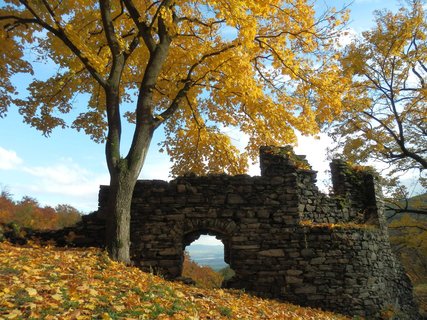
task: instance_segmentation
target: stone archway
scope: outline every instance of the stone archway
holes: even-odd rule
[[[213,285],[214,288],[223,287],[227,287],[227,283],[237,275],[230,262],[230,237],[224,234],[221,234],[215,231],[204,229],[193,231],[184,235],[183,242],[183,254],[181,279],[185,281],[191,279],[198,283],[199,280],[209,287]],[[197,264],[201,267],[200,271],[207,267],[213,270],[211,271],[206,270],[204,274],[194,270],[195,267],[193,263]],[[206,236],[201,243],[198,241],[201,236]],[[209,237],[214,243],[206,242]],[[219,279],[220,275],[222,275],[223,279]],[[190,259],[187,264],[187,259]],[[214,276],[214,273],[219,274]],[[204,277],[200,275],[205,274]]]
[[[261,177],[242,175],[232,176],[222,175],[200,176],[188,175],[169,182],[156,180],[148,181],[138,181],[134,191],[131,210],[131,253],[133,261],[143,270],[157,272],[168,278],[175,278],[181,276],[183,249],[201,234],[213,234],[223,241],[225,248],[225,260],[237,274],[227,285],[234,288],[243,288],[261,296],[281,298],[300,304],[334,310],[347,314],[375,318],[383,308],[394,304],[397,297],[401,299],[401,308],[415,315],[410,284],[399,264],[394,257],[388,240],[380,189],[373,174],[355,169],[343,162],[332,162],[334,196],[322,194],[315,185],[316,174],[302,156],[295,155],[290,148],[262,147],[260,155]],[[99,198],[101,212],[106,206],[108,195],[108,187],[102,187]]]
[[[224,247],[224,260],[233,270],[231,259],[231,243],[232,237],[237,226],[234,221],[230,220],[210,219],[187,219],[184,224],[183,233],[183,240],[182,238],[183,249],[197,239],[202,235],[210,235],[215,237],[223,243]]]

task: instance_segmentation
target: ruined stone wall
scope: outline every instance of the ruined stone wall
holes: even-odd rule
[[[391,251],[383,216],[380,190],[373,174],[353,169],[341,161],[335,161],[332,165],[334,195],[328,196],[320,192],[315,185],[316,175],[302,156],[295,155],[290,148],[262,147],[260,153],[261,177],[217,175],[199,177],[190,175],[178,178],[170,182],[160,181],[138,181],[133,194],[131,228],[131,255],[134,262],[144,270],[158,272],[172,279],[181,275],[184,248],[202,234],[211,234],[223,241],[225,248],[225,260],[237,274],[227,283],[227,287],[242,288],[262,296],[281,298],[304,305],[320,307],[351,315],[358,315],[373,318],[379,317],[381,309],[398,308],[411,319],[418,319],[413,301],[410,283]],[[104,211],[108,195],[108,187],[100,187],[100,211]]]

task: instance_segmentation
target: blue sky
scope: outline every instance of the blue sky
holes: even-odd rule
[[[0,119],[0,190],[7,190],[17,200],[26,195],[34,197],[43,205],[69,204],[85,212],[90,212],[97,209],[97,192],[100,184],[108,184],[109,178],[104,155],[104,146],[93,142],[83,133],[79,133],[71,129],[55,129],[49,138],[43,137],[40,132],[23,123],[16,109],[12,106],[9,110],[7,117]],[[398,6],[398,1],[382,0],[355,0],[351,6],[351,22],[350,27],[357,33],[367,29],[372,25],[372,14],[374,10],[385,8],[394,9]],[[159,129],[156,133],[140,177],[146,179],[168,179],[170,166],[167,155],[158,153],[157,143],[162,137],[162,133]],[[330,142],[326,139],[316,140],[303,137],[297,150],[298,154],[305,154],[315,170],[319,170],[319,181],[326,178],[322,173],[329,167],[325,159],[325,149]],[[340,8],[345,1],[333,0],[327,0],[326,4]],[[19,88],[25,88],[29,78],[17,77]],[[250,169],[250,174],[258,174],[258,168],[255,166]],[[84,105],[84,98],[75,102]],[[49,70],[38,70],[42,72],[49,72]],[[326,1],[317,1],[322,4]]]

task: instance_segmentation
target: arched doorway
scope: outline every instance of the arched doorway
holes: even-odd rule
[[[210,230],[198,230],[185,234],[183,241],[183,260],[182,276],[194,280],[195,284],[201,287],[212,288],[222,287],[222,283],[228,280],[234,276],[234,272],[229,264],[230,259],[229,240],[225,235],[219,232]]]

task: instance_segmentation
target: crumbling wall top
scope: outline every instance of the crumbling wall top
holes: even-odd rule
[[[383,197],[380,185],[380,178],[373,168],[353,165],[341,159],[334,159],[330,164],[332,179],[333,191],[335,195],[347,198],[350,202],[351,206],[362,213],[363,219],[364,220],[359,222],[378,226],[385,227],[385,219],[383,209]]]
[[[261,146],[260,149],[260,163],[261,175],[265,177],[279,176],[284,174],[291,173],[295,172],[299,170],[313,171],[310,165],[306,159],[306,156],[302,155],[296,155],[293,150],[292,146],[277,147],[273,146]]]

